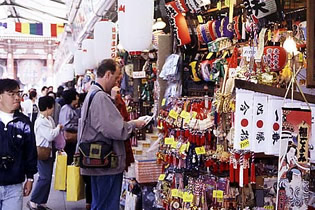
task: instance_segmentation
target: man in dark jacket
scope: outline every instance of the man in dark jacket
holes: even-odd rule
[[[32,190],[33,180],[33,176],[37,171],[37,157],[36,144],[33,130],[31,128],[31,124],[29,119],[19,111],[20,107],[21,93],[18,82],[11,79],[0,79],[0,210],[17,210],[22,209],[23,200],[22,199],[23,195],[28,196]],[[23,183],[27,177],[27,179],[23,188]]]

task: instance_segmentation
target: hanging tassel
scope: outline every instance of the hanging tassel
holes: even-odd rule
[[[239,162],[240,154],[235,154],[235,157],[233,165],[234,168],[235,180],[236,183],[239,183],[239,167],[240,169],[239,164]]]
[[[251,159],[252,157],[251,164],[251,175],[250,173],[251,178],[249,179],[251,179],[251,183],[254,184],[256,183],[255,167],[255,161],[254,163],[255,158],[255,154],[256,153],[252,152],[252,156]]]
[[[232,155],[230,157],[229,170],[230,178],[230,182],[233,183],[235,182],[234,174],[233,159],[235,158],[233,152]]]
[[[241,154],[240,161],[239,177],[239,185],[240,187],[244,187],[244,164],[243,166],[244,162],[244,154]]]
[[[249,183],[249,165],[250,153],[246,153],[244,156],[243,169],[244,167],[244,186],[248,185]]]

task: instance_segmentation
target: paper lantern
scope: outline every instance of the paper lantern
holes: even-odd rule
[[[65,64],[59,75],[61,82],[65,82],[72,81],[74,77],[74,69],[72,64]]]
[[[82,43],[82,51],[83,53],[82,64],[85,69],[92,69],[96,67],[97,65],[95,58],[94,51],[94,40],[92,39],[84,39]]]
[[[82,50],[76,50],[74,54],[74,67],[75,75],[83,75],[85,74],[85,70],[86,70],[83,65],[82,58],[83,60],[83,54]]]
[[[287,60],[287,54],[284,48],[283,47],[275,46],[268,46],[264,48],[263,59],[264,64],[269,67],[270,71],[279,71],[283,69],[286,64]]]
[[[169,18],[170,22],[170,24],[173,29],[174,34],[179,46],[188,44],[192,41],[191,40],[187,24],[185,17],[183,16],[177,7],[175,2],[174,1],[166,4],[166,8],[167,14]]]
[[[113,22],[109,21],[100,21],[95,24],[94,33],[94,52],[97,66],[98,65],[99,65],[103,59],[114,58],[116,57],[117,36],[116,31],[116,26]]]
[[[125,50],[129,51],[142,51],[147,49],[151,46],[152,37],[153,15],[154,1],[150,0],[118,0],[118,14],[119,36],[120,42]]]

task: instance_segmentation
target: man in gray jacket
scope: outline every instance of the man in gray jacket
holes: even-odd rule
[[[119,210],[119,201],[126,156],[125,150],[124,141],[128,139],[135,128],[140,128],[145,125],[145,121],[139,120],[133,120],[128,122],[124,122],[122,117],[111,99],[110,95],[111,91],[120,75],[120,67],[113,59],[104,59],[97,70],[97,75],[96,82],[90,89],[83,104],[81,112],[81,118],[79,121],[79,141],[84,142],[104,141],[109,144],[113,143],[113,151],[118,157],[118,167],[114,168],[105,168],[81,169],[81,174],[91,176],[92,194],[92,210]],[[88,104],[91,93],[97,91],[98,91],[95,95],[88,110]],[[86,112],[88,111],[88,116],[85,123]]]

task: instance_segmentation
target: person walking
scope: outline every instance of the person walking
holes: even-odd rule
[[[53,118],[51,117],[53,113],[55,101],[52,97],[48,96],[44,96],[39,98],[39,106],[40,114],[38,118],[35,122],[35,126],[34,128],[36,140],[36,145],[40,147],[47,147],[52,148],[52,143],[55,138],[59,133],[63,126],[60,123],[56,128]],[[46,204],[49,196],[50,189],[52,177],[54,157],[54,153],[50,152],[50,157],[46,160],[38,160],[38,167],[39,177],[34,190],[31,196],[31,200],[27,203],[27,207],[32,210],[39,209],[49,209]]]
[[[0,79],[0,210],[22,210],[23,200],[23,196],[27,196],[31,193],[33,182],[33,175],[37,173],[37,155],[35,138],[29,118],[24,115],[19,111],[22,92],[17,81],[10,79]],[[26,180],[23,188],[23,182]]]
[[[140,128],[145,125],[145,121],[139,120],[133,120],[125,123],[110,96],[111,91],[120,75],[120,67],[114,60],[105,58],[97,69],[97,76],[96,83],[92,85],[84,102],[81,111],[81,119],[79,123],[79,143],[102,141],[113,145],[113,152],[118,156],[118,166],[114,168],[97,168],[93,169],[81,168],[81,174],[91,176],[92,198],[92,210],[119,210],[119,205],[120,195],[126,156],[124,141],[128,139],[135,128]],[[88,110],[87,109],[90,96],[94,91],[97,91]],[[86,112],[90,112],[86,120]]]

